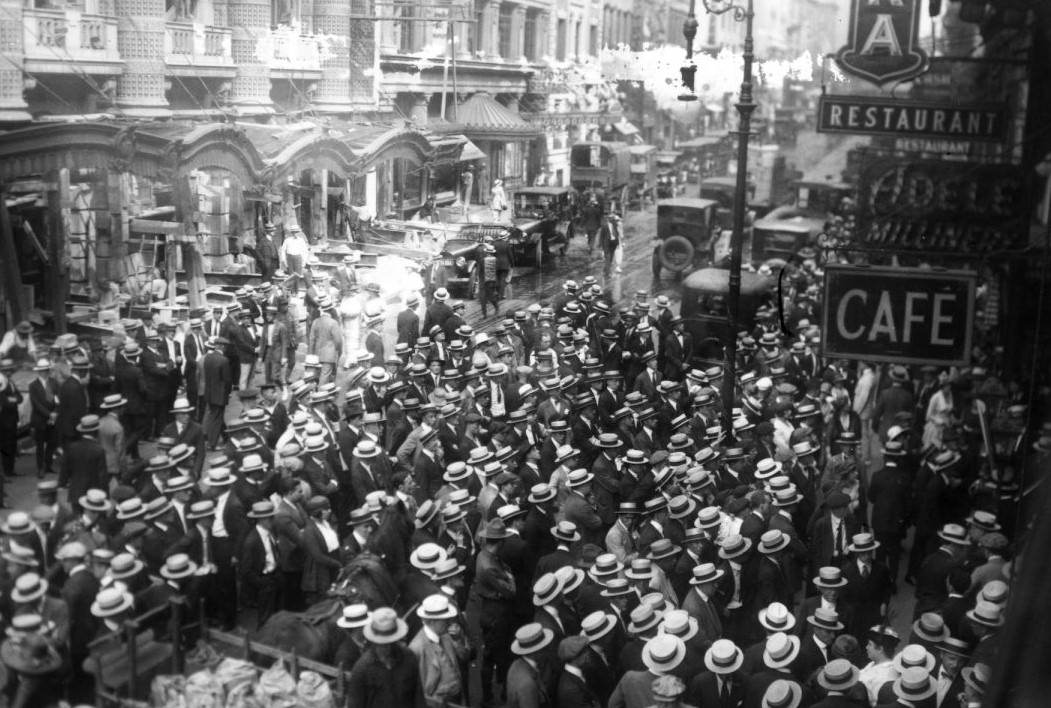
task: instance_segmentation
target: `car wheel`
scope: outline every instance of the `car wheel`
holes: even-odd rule
[[[695,248],[691,241],[684,236],[673,235],[664,239],[660,247],[660,264],[666,269],[676,274],[681,273],[692,266],[695,254]]]

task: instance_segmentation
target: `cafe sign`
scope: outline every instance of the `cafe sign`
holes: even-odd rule
[[[966,106],[881,98],[825,95],[819,99],[818,132],[940,139],[998,142],[1004,140],[1008,124],[1006,107],[1002,105],[980,106]]]
[[[882,268],[831,264],[825,270],[822,354],[827,357],[894,363],[946,366],[966,365],[969,361],[975,309],[975,273],[968,271],[943,271],[913,268]]]
[[[887,83],[906,81],[924,72],[928,65],[928,55],[919,47],[920,0],[852,0],[847,45],[840,49],[836,56],[837,63],[844,72],[881,86]]]
[[[1025,206],[1023,174],[1018,166],[960,161],[919,160],[904,158],[880,158],[869,163],[860,171],[858,186],[856,244],[899,252],[904,251],[941,252],[978,255],[1022,249],[1027,245],[1027,210]]]

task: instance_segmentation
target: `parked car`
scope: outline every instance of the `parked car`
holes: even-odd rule
[[[533,266],[540,268],[543,262],[544,248],[541,220],[524,221],[519,225],[486,223],[484,224],[466,224],[461,228],[458,240],[464,240],[476,243],[489,239],[494,240],[505,239],[509,242],[512,267]]]
[[[440,280],[451,294],[462,299],[473,299],[477,297],[480,284],[476,256],[478,245],[486,239],[487,233],[485,229],[473,229],[469,225],[459,231],[456,237],[446,241],[439,255],[439,264],[443,271]]]
[[[578,192],[570,187],[526,187],[515,190],[512,200],[514,225],[527,236],[523,250],[534,244],[533,237],[539,238],[541,245],[541,256],[548,255],[553,246],[559,246],[563,251],[573,235],[573,225],[577,212]],[[539,266],[541,259],[537,258],[535,265]]]

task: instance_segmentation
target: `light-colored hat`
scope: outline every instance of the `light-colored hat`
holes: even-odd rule
[[[535,622],[524,625],[517,630],[510,650],[515,654],[521,656],[533,655],[551,644],[554,638],[554,632]]]
[[[788,632],[795,626],[796,622],[795,617],[790,613],[785,605],[779,602],[774,602],[765,608],[761,609],[758,613],[758,619],[760,624],[766,629],[771,632]]]
[[[434,594],[425,598],[420,605],[416,612],[417,616],[423,620],[438,620],[454,618],[457,614],[457,608],[450,602],[448,597],[442,594]]]
[[[740,669],[743,663],[743,654],[737,645],[729,639],[717,639],[705,653],[704,662],[709,671],[719,675],[731,674]]]
[[[675,670],[682,662],[686,654],[686,647],[684,642],[678,637],[668,634],[658,634],[647,641],[642,650],[642,660],[645,666],[653,673],[659,676],[668,674]]]
[[[91,612],[95,617],[104,618],[115,616],[131,609],[134,601],[132,595],[126,591],[123,586],[114,585],[100,590],[90,608]]]
[[[30,572],[18,577],[11,591],[11,601],[16,604],[21,604],[33,602],[39,599],[45,595],[49,587],[49,582],[36,573]]]
[[[767,638],[763,654],[763,661],[766,666],[774,669],[786,667],[794,661],[798,655],[800,647],[800,637],[787,635],[782,632],[777,632]]]
[[[399,618],[396,612],[392,608],[382,607],[372,612],[369,623],[364,628],[364,635],[366,639],[374,644],[392,644],[404,638],[408,632],[407,624]]]
[[[345,629],[358,628],[362,628],[369,624],[371,615],[366,604],[360,603],[358,604],[352,604],[344,607],[341,615],[336,622],[337,626]]]

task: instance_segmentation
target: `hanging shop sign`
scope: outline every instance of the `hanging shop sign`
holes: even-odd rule
[[[912,160],[905,158],[881,158],[868,163],[860,172],[857,207],[857,244],[893,250],[984,254],[1021,249],[1027,244],[1026,215],[1023,174],[1018,166],[956,161]]]
[[[825,269],[822,355],[830,357],[874,361],[945,366],[968,364],[970,355],[975,302],[975,273],[968,271],[941,271],[911,268],[877,268],[861,266],[831,265]]]
[[[1004,105],[982,106],[956,106],[945,103],[920,102],[897,99],[845,96],[822,96],[819,101],[817,132],[876,135],[900,137],[904,136],[943,139],[961,139],[986,142],[999,142],[1005,139],[1008,123],[1007,109]]]
[[[926,71],[929,58],[919,45],[920,0],[852,0],[847,45],[840,49],[836,56],[837,63],[844,72],[881,86],[887,83],[906,81]]]

